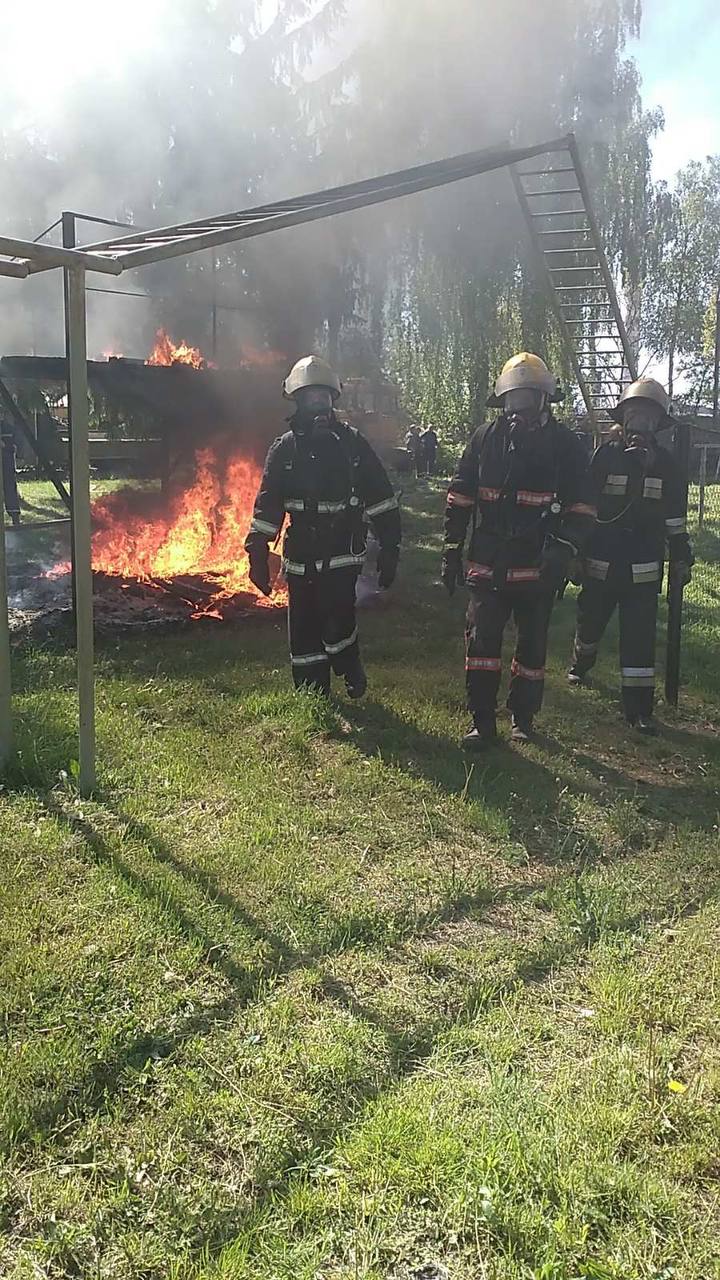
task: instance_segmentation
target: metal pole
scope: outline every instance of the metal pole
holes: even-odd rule
[[[67,422],[71,495],[75,484],[72,443],[72,416],[70,412],[70,342],[69,321],[70,311],[68,295],[69,283],[69,270],[63,269],[64,295],[64,318],[66,365],[66,390],[68,405]],[[77,618],[77,600],[74,528],[74,507],[71,499],[70,508],[70,521],[71,581],[73,617]],[[62,211],[60,221],[63,246],[67,248],[74,248],[76,243],[76,227],[75,216],[72,211]]]
[[[117,275],[122,274],[122,265],[112,259],[102,258],[79,251],[68,253],[65,247],[56,247],[4,236],[0,236],[0,254],[13,258],[21,259],[21,267],[29,263],[29,274],[60,266],[81,266],[104,274]]]
[[[26,278],[29,274],[29,266],[25,263],[6,261],[0,261],[0,275],[12,278]]]
[[[217,362],[217,282],[218,262],[217,253],[212,253],[212,319],[211,350],[213,363]]]
[[[720,283],[715,296],[715,375],[712,381],[712,424],[716,430],[720,430]]]
[[[0,466],[0,518],[2,525],[0,532],[0,767],[4,767],[10,759],[12,748],[11,657],[10,652],[8,612],[8,600],[6,562],[4,488],[2,468]]]
[[[81,266],[66,271],[65,305],[68,346],[68,419],[71,426],[71,462],[72,534],[74,565],[78,695],[79,701],[79,788],[83,797],[92,794],[95,784],[94,642],[93,627],[93,587],[91,553],[91,518],[89,476],[89,425],[85,288],[85,270]]]
[[[699,491],[698,529],[704,528],[705,506],[705,502],[707,478],[707,466],[708,446],[705,444],[700,447]]]

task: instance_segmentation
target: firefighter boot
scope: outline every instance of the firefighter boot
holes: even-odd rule
[[[571,688],[589,688],[592,682],[590,676],[580,671],[574,667],[569,670],[567,678],[568,684]]]
[[[531,716],[521,716],[513,715],[512,718],[511,741],[518,744],[526,744],[533,740],[534,735],[533,720]]]
[[[483,751],[494,744],[497,740],[497,732],[495,716],[486,718],[474,717],[474,727],[463,737],[462,746],[465,751],[475,753]]]
[[[639,715],[635,720],[631,722],[636,731],[644,736],[657,736],[658,731],[657,724],[651,715]]]
[[[354,659],[351,666],[344,674],[344,678],[347,691],[349,697],[354,700],[362,698],[366,692],[368,683],[366,674],[359,656]]]

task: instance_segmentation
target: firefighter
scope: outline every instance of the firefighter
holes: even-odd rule
[[[389,589],[397,571],[401,534],[399,505],[387,474],[370,444],[355,428],[340,421],[333,410],[342,390],[340,379],[324,360],[310,355],[297,361],[283,384],[284,395],[295,404],[289,430],[274,442],[268,453],[246,544],[252,582],[265,596],[270,593],[269,542],[277,538],[287,512],[290,522],[284,538],[283,567],[289,589],[289,642],[294,686],[315,688],[325,694],[330,692],[331,670],[343,676],[350,698],[361,698],[368,684],[360,657],[355,609],[356,583],[366,553],[365,519],[369,520],[378,542],[378,586]]]
[[[1,422],[0,427],[2,446],[2,474],[5,509],[10,517],[13,526],[18,527],[21,522],[20,500],[17,483],[16,464],[16,445],[13,427],[9,423]]]
[[[548,627],[554,598],[565,582],[571,560],[578,554],[594,522],[595,512],[590,499],[588,461],[573,433],[554,418],[551,405],[559,397],[556,381],[541,358],[524,351],[506,362],[489,403],[502,411],[496,420],[474,432],[456,469],[447,498],[442,578],[450,594],[464,577],[470,592],[466,629],[466,690],[474,725],[462,741],[466,751],[482,750],[496,739],[496,702],[500,682],[503,632],[512,614],[518,628],[507,704],[512,714],[512,740],[523,744],[532,738],[534,717],[540,709],[543,696]],[[472,524],[467,572],[461,560],[468,524]]]
[[[593,455],[591,473],[598,504],[598,522],[585,548],[572,667],[567,678],[572,686],[586,685],[589,672],[595,664],[599,644],[615,608],[619,607],[622,702],[626,721],[644,735],[657,732],[653,717],[657,610],[663,575],[666,543],[669,550],[669,573],[684,586],[690,581],[693,554],[686,530],[684,485],[671,454],[657,443],[656,433],[671,422],[669,397],[660,382],[643,378],[628,386],[611,416],[619,425]]]

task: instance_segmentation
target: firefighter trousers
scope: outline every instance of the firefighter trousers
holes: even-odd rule
[[[583,586],[578,599],[577,629],[574,644],[572,674],[582,677],[595,665],[600,642],[615,609],[619,608],[621,682],[623,707],[626,717],[632,722],[639,716],[650,716],[654,710],[655,654],[658,595],[657,582],[640,583],[619,587],[611,583],[589,580]]]
[[[466,626],[466,685],[468,706],[476,723],[494,718],[502,668],[502,646],[504,630],[512,614],[517,627],[517,640],[511,668],[511,678],[507,706],[519,720],[530,720],[540,709],[543,697],[548,631],[555,593],[534,584],[501,589],[485,586],[471,587]]]
[[[356,595],[357,569],[340,568],[305,576],[287,574],[289,596],[288,619],[290,658],[295,687],[313,687],[329,693],[331,670],[340,676],[350,672],[360,659],[356,618]]]

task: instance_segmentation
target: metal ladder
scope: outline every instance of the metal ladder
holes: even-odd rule
[[[592,205],[575,138],[569,134],[566,145],[528,163],[530,167],[511,166],[511,175],[529,233],[539,274],[555,314],[574,371],[592,429],[597,438],[613,425],[608,412],[616,403],[624,388],[637,377],[636,359],[628,337]]]

